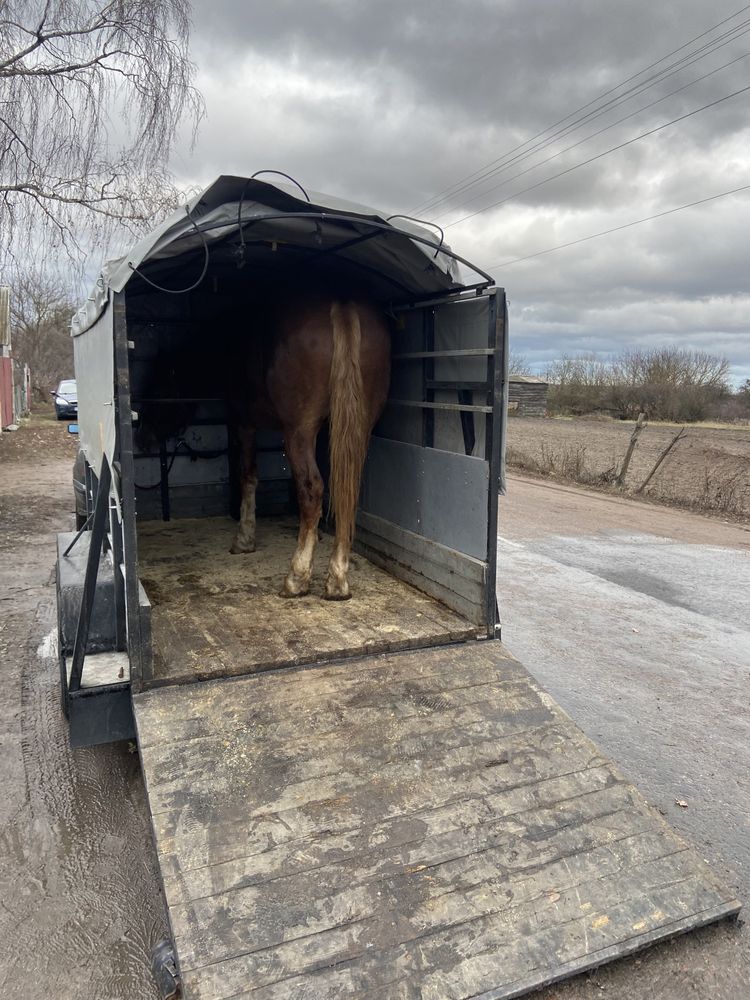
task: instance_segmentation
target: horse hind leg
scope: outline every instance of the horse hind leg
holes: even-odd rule
[[[315,457],[315,444],[318,428],[311,431],[303,432],[298,431],[285,435],[286,451],[295,481],[300,515],[300,521],[297,545],[291,561],[291,567],[282,587],[282,597],[299,597],[309,593],[312,578],[314,554],[318,538],[318,527],[322,511],[323,481]]]
[[[255,430],[244,426],[238,432],[240,448],[241,504],[239,525],[234,541],[230,549],[231,554],[254,553],[256,546],[256,520],[255,513],[257,477]]]
[[[340,538],[338,531],[329,565],[328,572],[325,584],[324,596],[326,600],[347,600],[351,597],[351,593],[348,578],[351,544],[348,538]]]

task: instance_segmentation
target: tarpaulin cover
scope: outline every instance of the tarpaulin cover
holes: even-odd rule
[[[403,217],[391,216],[392,222],[376,210],[327,195],[311,192],[309,203],[293,185],[223,175],[133,246],[128,254],[105,264],[90,297],[73,319],[72,332],[75,337],[91,327],[106,308],[110,293],[123,290],[138,268],[151,262],[170,260],[188,252],[209,247],[237,232],[250,233],[253,241],[266,240],[269,244],[335,253],[336,257],[365,270],[376,287],[380,281],[384,295],[389,288],[394,299],[431,295],[462,288],[490,277],[466,262],[470,281],[464,281],[457,258],[442,241],[441,234]]]

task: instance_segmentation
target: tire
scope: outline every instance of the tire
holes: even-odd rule
[[[88,518],[88,514],[86,494],[86,464],[83,452],[79,449],[74,462],[72,472],[72,480],[75,516],[76,530],[80,530],[84,525]]]

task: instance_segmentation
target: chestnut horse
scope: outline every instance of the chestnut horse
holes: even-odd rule
[[[233,404],[240,449],[241,507],[239,527],[230,552],[243,554],[255,550],[255,494],[257,482],[255,435],[258,428],[278,427],[282,431],[298,499],[300,518],[298,539],[281,595],[296,598],[310,591],[324,488],[315,455],[317,435],[325,421],[329,419],[330,456],[329,502],[335,518],[335,541],[323,594],[328,600],[344,600],[351,596],[347,577],[361,477],[371,431],[387,399],[390,367],[390,332],[384,316],[368,302],[325,299],[288,305],[273,319],[272,326],[246,355],[247,369],[240,373],[242,389],[236,383]]]

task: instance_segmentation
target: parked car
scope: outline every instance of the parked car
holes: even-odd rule
[[[56,415],[58,420],[77,417],[77,388],[75,379],[68,379],[60,382],[56,390],[51,391],[54,401]]]

